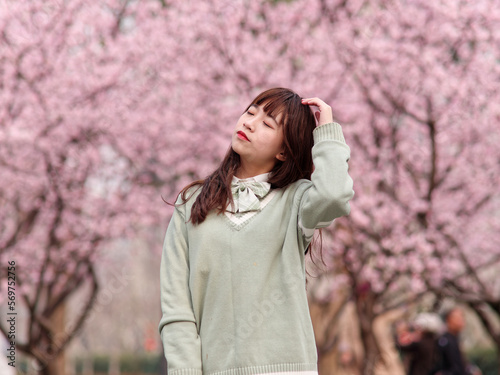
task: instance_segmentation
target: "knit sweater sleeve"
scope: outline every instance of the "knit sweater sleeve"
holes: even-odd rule
[[[299,225],[304,237],[307,241],[311,239],[315,228],[327,227],[335,218],[349,214],[350,210],[349,200],[354,196],[353,181],[348,173],[348,161],[350,157],[350,150],[345,141],[341,126],[336,123],[329,123],[318,127],[313,131],[314,143],[312,151],[314,166],[315,168],[311,180],[302,196],[299,207]]]
[[[201,343],[193,310],[189,285],[189,265],[188,244],[185,215],[185,204],[176,208],[169,224],[164,242],[160,268],[161,303],[162,317],[160,321],[159,328],[167,361],[169,375],[202,375],[201,350]]]

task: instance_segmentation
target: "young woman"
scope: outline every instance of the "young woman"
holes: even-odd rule
[[[333,122],[331,107],[318,98],[302,99],[289,89],[275,88],[259,94],[240,117],[233,132],[231,147],[219,167],[206,179],[189,184],[180,194],[166,234],[161,264],[161,303],[163,315],[159,326],[170,375],[224,374],[228,375],[275,374],[317,374],[317,356],[313,329],[309,313],[305,287],[305,255],[315,230],[330,225],[334,219],[350,212],[349,201],[353,196],[352,180],[348,174],[349,147],[345,143],[341,127]],[[318,127],[310,105],[319,109],[316,116]]]

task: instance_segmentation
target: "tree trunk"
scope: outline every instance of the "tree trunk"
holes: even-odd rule
[[[374,375],[376,367],[380,359],[380,355],[376,339],[373,333],[371,328],[367,329],[362,327],[361,330],[361,337],[364,350],[365,354],[362,364],[362,375]],[[363,326],[371,326],[372,322],[367,320],[366,324],[360,324]]]
[[[372,325],[380,356],[376,370],[376,375],[404,375],[405,371],[404,367],[396,347],[394,338],[392,334],[391,326],[404,315],[404,310],[399,310],[395,309],[386,312],[376,317]]]
[[[49,319],[52,329],[53,329],[52,334],[53,345],[57,348],[59,348],[58,342],[62,340],[66,337],[65,326],[65,315],[66,309],[65,302],[58,307],[56,309]],[[63,350],[59,355],[48,358],[44,361],[46,363],[39,363],[37,371],[39,375],[66,375],[65,366],[65,356]]]
[[[364,290],[360,293],[357,293],[355,298],[356,308],[359,320],[361,341],[364,351],[364,357],[361,365],[362,375],[374,375],[377,364],[380,359],[380,350],[373,331],[374,313],[373,314],[374,300],[375,296],[370,291]]]

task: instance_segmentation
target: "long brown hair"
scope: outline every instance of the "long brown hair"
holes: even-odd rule
[[[284,161],[276,160],[276,163],[270,173],[268,182],[271,184],[271,188],[283,188],[300,179],[310,179],[313,168],[312,154],[313,140],[313,131],[316,125],[314,116],[308,105],[302,105],[300,96],[291,90],[284,88],[274,88],[263,92],[256,97],[245,110],[246,111],[253,105],[262,106],[265,113],[276,118],[278,114],[282,115],[280,122],[283,131]],[[183,188],[180,194],[183,204],[192,196],[188,192],[192,187],[199,186],[201,190],[192,207],[190,219],[193,224],[201,224],[211,210],[216,210],[217,214],[222,214],[232,202],[231,186],[232,180],[240,165],[240,156],[230,147],[218,168],[204,180],[195,181]]]

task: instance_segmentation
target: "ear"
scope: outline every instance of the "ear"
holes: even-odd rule
[[[283,151],[282,151],[276,155],[276,159],[277,159],[283,162],[284,161],[286,160],[286,157]]]

